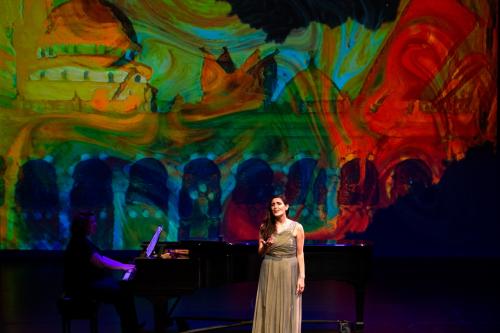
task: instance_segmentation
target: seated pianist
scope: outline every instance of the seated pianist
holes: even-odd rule
[[[64,254],[64,291],[67,296],[78,298],[91,298],[106,303],[113,304],[120,318],[121,328],[122,333],[134,333],[141,332],[138,322],[134,299],[134,295],[120,284],[112,275],[113,270],[131,271],[135,269],[134,265],[120,262],[102,255],[97,246],[88,238],[96,232],[97,225],[95,215],[90,212],[79,212],[72,218],[71,237]]]

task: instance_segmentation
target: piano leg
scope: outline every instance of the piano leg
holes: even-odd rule
[[[363,285],[356,285],[355,288],[355,307],[356,305],[355,314],[356,319],[355,326],[355,332],[363,332],[364,324],[364,308],[365,290],[365,286]]]
[[[181,318],[177,318],[176,321],[177,328],[179,332],[181,332],[189,330],[189,326],[186,319]]]
[[[169,302],[173,297],[159,296],[149,296],[148,298],[153,305],[154,323],[154,333],[165,333],[165,328],[173,323],[172,320],[172,314],[175,308],[180,301],[180,297],[175,297],[172,305],[170,307]]]
[[[167,304],[168,298],[166,297],[159,296],[157,297],[149,297],[150,300],[153,306],[154,322],[154,332],[157,333],[164,333],[165,331],[166,326],[167,322],[165,316],[166,302]]]

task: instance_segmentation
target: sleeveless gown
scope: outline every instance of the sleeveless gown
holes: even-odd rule
[[[298,223],[292,221],[287,229],[273,235],[274,242],[269,249],[261,265],[252,329],[252,333],[300,333],[301,329],[302,311],[302,299],[301,295],[296,295],[297,280],[299,275],[296,253],[296,238],[292,235]]]

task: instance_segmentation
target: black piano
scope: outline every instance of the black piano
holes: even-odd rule
[[[135,259],[136,269],[133,279],[127,282],[136,295],[145,297],[151,301],[154,307],[155,332],[164,332],[168,320],[181,296],[189,294],[200,288],[218,286],[232,283],[258,280],[261,259],[257,253],[257,242],[233,243],[210,241],[182,241],[178,242],[158,242],[154,256],[147,258],[140,256]],[[369,243],[362,241],[344,241],[333,244],[317,243],[306,244],[304,249],[307,279],[312,281],[317,280],[335,280],[347,282],[352,285],[355,291],[355,306],[356,330],[362,330],[364,323],[363,316],[365,289],[371,266],[372,247]],[[170,306],[168,300],[175,301]],[[143,243],[144,249],[148,243]]]

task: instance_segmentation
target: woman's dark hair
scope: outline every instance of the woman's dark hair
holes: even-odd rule
[[[272,211],[271,204],[274,199],[279,198],[280,198],[286,206],[288,203],[286,198],[284,194],[280,194],[276,195],[273,195],[269,201],[268,206],[268,208],[266,216],[259,231],[261,236],[264,240],[267,240],[276,230],[276,219]]]
[[[72,236],[86,236],[88,228],[88,224],[93,217],[95,217],[94,213],[90,211],[81,211],[74,214],[72,220],[71,228],[71,232]]]

